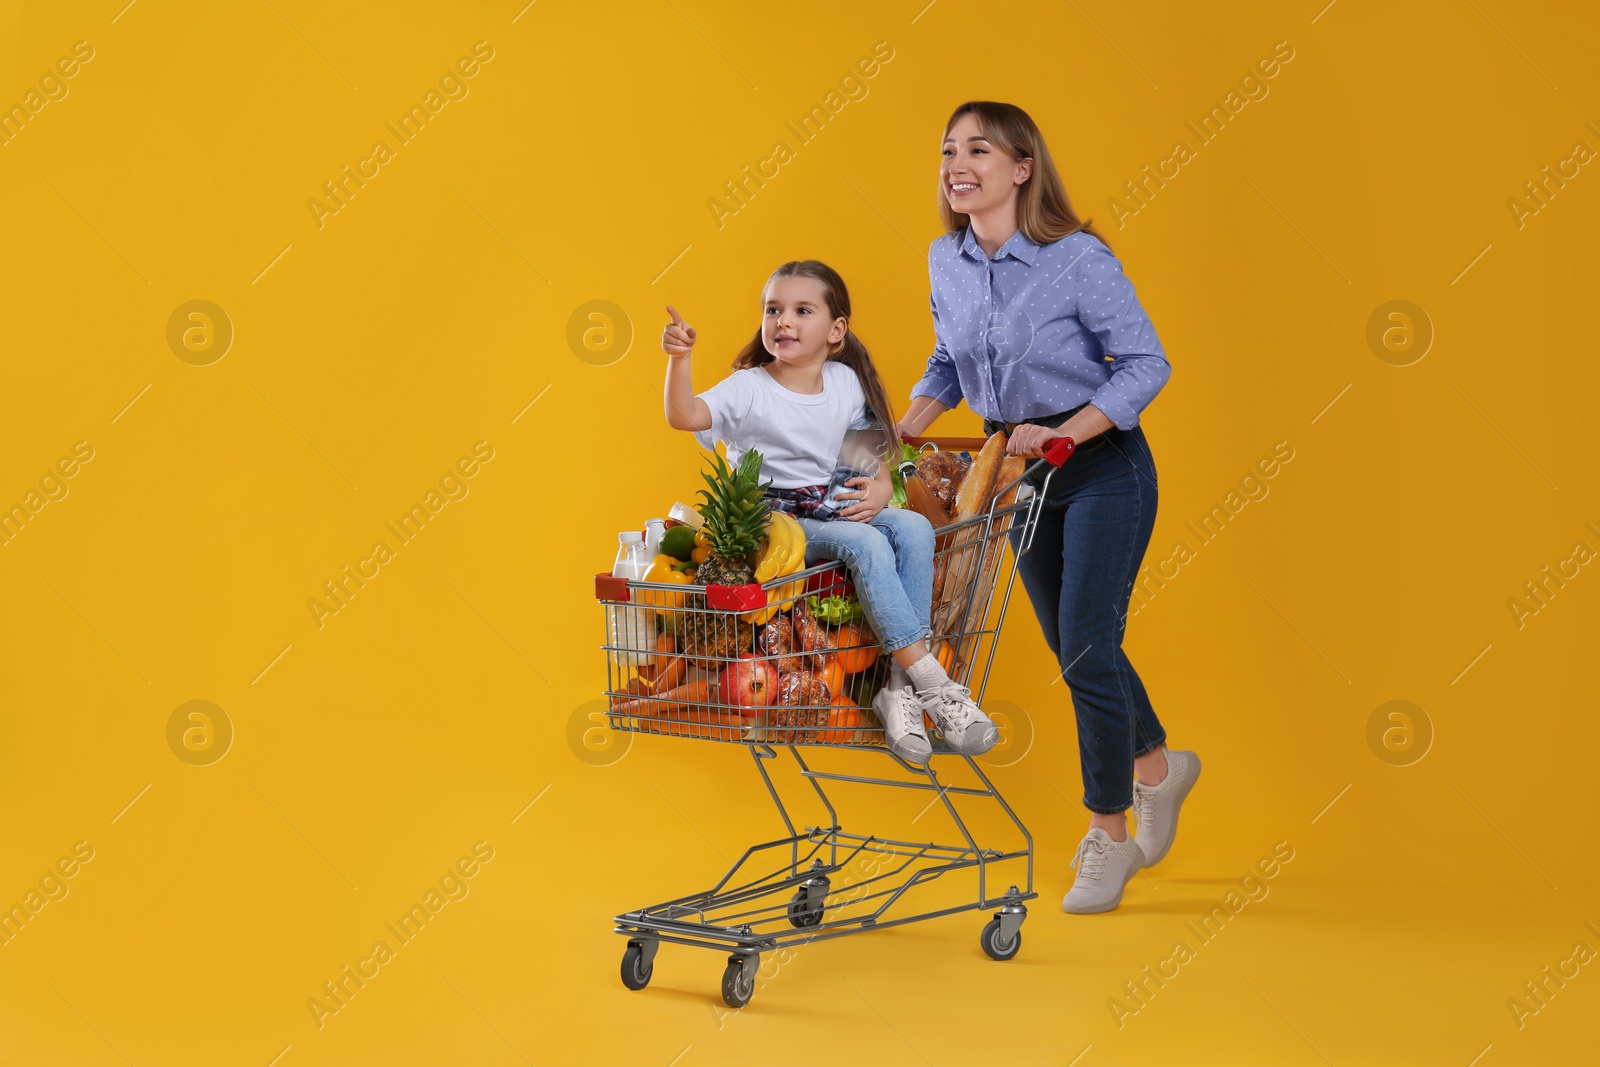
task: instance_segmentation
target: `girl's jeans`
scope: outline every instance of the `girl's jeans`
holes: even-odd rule
[[[886,507],[869,521],[798,519],[807,538],[806,565],[811,566],[831,558],[843,561],[849,569],[869,623],[886,649],[894,651],[930,635],[934,542],[933,527],[926,517],[907,509]]]
[[[1118,814],[1132,806],[1134,759],[1161,747],[1166,736],[1138,675],[1121,646],[1132,591],[1153,528],[1158,498],[1156,468],[1141,427],[1126,431],[1112,429],[1085,442],[1052,477],[1030,550],[1019,559],[1019,570],[1051,651],[1055,654],[1069,688],[1076,713],[1085,808],[1098,814]],[[1020,533],[1012,533],[1012,544],[1016,548]]]

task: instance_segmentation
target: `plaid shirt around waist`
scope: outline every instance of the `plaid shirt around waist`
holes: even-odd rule
[[[828,485],[814,485],[789,489],[770,487],[765,490],[764,496],[772,508],[800,518],[806,518],[818,521],[829,521],[839,518],[836,506],[825,499]]]

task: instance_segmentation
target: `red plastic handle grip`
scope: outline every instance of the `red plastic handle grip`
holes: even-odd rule
[[[1053,467],[1060,468],[1075,450],[1075,443],[1071,437],[1059,437],[1048,443],[1043,451],[1043,456]]]

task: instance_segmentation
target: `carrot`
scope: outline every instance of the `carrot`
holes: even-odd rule
[[[661,725],[657,720],[670,717],[672,712],[691,710],[700,706],[714,703],[716,699],[716,687],[713,681],[702,679],[672,688],[656,697],[639,698],[622,702],[611,709],[611,714],[641,719],[640,725],[642,729],[658,732]]]
[[[611,701],[613,709],[630,697],[637,698],[649,697],[663,693],[681,684],[687,669],[687,658],[681,654],[674,654],[669,657],[657,656],[658,660],[665,660],[664,666],[653,663],[641,664],[635,677],[629,679],[621,694],[612,694]]]
[[[718,709],[705,709],[692,713],[695,721],[704,725],[696,726],[693,735],[718,740],[741,740],[745,733],[743,728],[746,721],[740,713]]]

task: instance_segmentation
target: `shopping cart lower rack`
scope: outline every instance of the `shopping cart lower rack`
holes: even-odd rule
[[[614,931],[627,939],[620,976],[630,990],[649,984],[661,942],[728,951],[721,996],[733,1008],[750,1002],[762,952],[974,910],[996,909],[981,931],[980,945],[989,958],[1007,961],[1020,950],[1027,901],[1034,898],[1032,837],[973,757],[960,756],[981,786],[943,784],[932,760],[919,767],[890,752],[868,705],[887,677],[888,659],[862,624],[827,628],[810,608],[811,597],[848,590],[848,571],[833,560],[757,587],[690,586],[597,577],[597,592],[607,615],[609,725],[612,729],[686,737],[746,747],[788,834],[748,848],[711,888],[615,916]],[[980,702],[1016,574],[1016,557],[1030,545],[1045,494],[1015,482],[1002,488],[986,513],[937,529],[932,647],[952,678],[970,687]],[[950,845],[844,831],[824,781],[932,791],[961,837]],[[797,829],[768,769],[786,749],[826,812],[827,824]],[[1016,848],[980,846],[953,802],[956,797],[984,797],[999,805],[1021,838]],[[901,777],[836,773],[812,768],[801,747],[875,751],[893,762]],[[976,871],[976,896],[953,906],[920,911],[910,902],[920,887],[951,872]],[[1021,862],[1023,882],[991,896],[991,867]],[[736,704],[740,688],[758,691],[765,685],[771,704]],[[933,752],[942,759],[958,758],[935,735]],[[742,688],[717,684],[724,672],[738,672]],[[1002,559],[1008,540],[1014,549],[1001,586]]]

